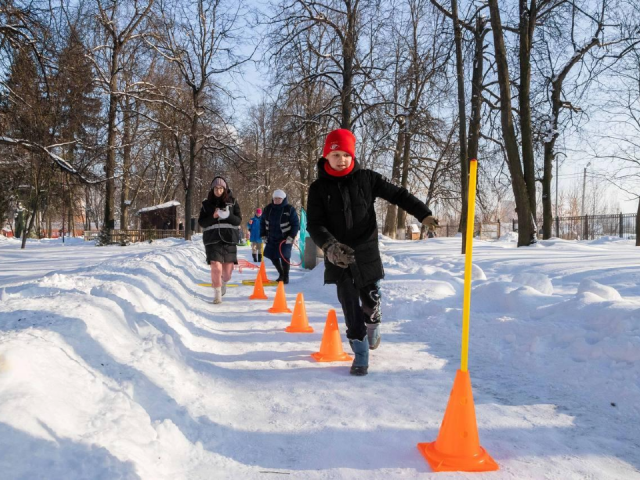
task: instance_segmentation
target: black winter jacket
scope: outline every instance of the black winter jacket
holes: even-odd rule
[[[278,261],[281,256],[288,260],[291,258],[292,244],[284,244],[280,246],[281,241],[289,237],[295,238],[300,230],[300,224],[298,215],[294,207],[288,203],[288,199],[284,198],[283,202],[279,205],[271,203],[264,208],[263,213],[263,220],[261,223],[261,237],[267,237],[267,243],[264,250],[264,256],[274,261]]]
[[[352,171],[344,177],[335,177],[328,174],[323,167],[327,159],[321,158],[318,163],[318,179],[310,186],[307,205],[307,230],[316,244],[321,247],[334,238],[339,242],[347,245],[354,249],[356,262],[347,269],[342,269],[325,260],[325,283],[338,283],[348,271],[353,277],[357,286],[362,287],[374,283],[384,277],[384,272],[378,246],[378,230],[374,206],[376,197],[380,197],[398,206],[421,221],[431,213],[427,206],[404,188],[395,186],[380,174],[372,170],[360,168],[357,161]]]
[[[207,199],[203,201],[198,221],[199,225],[203,228],[203,241],[205,245],[215,244],[220,242],[237,245],[240,241],[241,235],[241,231],[239,227],[242,221],[241,211],[239,205],[232,195],[230,190],[227,190],[227,199],[226,203],[217,197],[213,202]],[[230,216],[226,219],[216,218],[213,217],[216,208],[223,209],[229,205]]]

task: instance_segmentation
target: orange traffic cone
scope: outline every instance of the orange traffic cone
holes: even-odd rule
[[[273,305],[268,311],[271,313],[291,313],[291,311],[288,307],[286,300],[284,284],[282,281],[279,281],[277,290]]]
[[[328,313],[328,314],[319,352],[313,353],[311,355],[316,361],[321,362],[346,361],[351,361],[352,359],[343,349],[342,342],[338,326],[336,311],[332,308]]]
[[[458,471],[477,472],[494,471],[499,469],[498,465],[484,449],[480,446],[470,377],[468,371],[458,370],[456,376],[438,436],[435,442],[417,444],[419,450],[428,462],[434,471]]]
[[[261,277],[263,284],[265,284],[271,282],[271,280],[269,280],[267,276],[266,269],[264,261],[264,256],[259,268],[258,276]]]
[[[265,293],[264,291],[262,279],[261,279],[260,275],[258,275],[255,282],[253,294],[248,298],[251,300],[267,300],[268,298]]]
[[[303,294],[302,293],[298,293],[290,326],[286,327],[284,331],[291,333],[314,333],[313,327],[309,326]]]

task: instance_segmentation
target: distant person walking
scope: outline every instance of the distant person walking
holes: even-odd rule
[[[273,192],[273,201],[265,207],[261,224],[261,237],[266,244],[264,252],[264,256],[272,261],[274,266],[279,274],[277,281],[282,281],[287,285],[289,281],[290,261],[293,243],[299,231],[300,227],[299,217],[294,207],[289,205],[286,194],[283,190],[278,189]]]
[[[251,244],[253,261],[256,262],[262,262],[262,248],[261,227],[261,223],[262,209],[257,208],[254,215],[247,224],[247,227],[250,233],[250,237],[249,239]]]
[[[240,208],[224,178],[218,176],[213,179],[207,199],[203,200],[198,222],[203,229],[203,238],[206,254],[206,260],[211,269],[211,278],[214,295],[213,303],[218,304],[222,302],[222,297],[226,292],[226,285],[231,278],[233,267],[237,262],[237,245],[240,241],[241,231],[239,227],[242,221]]]

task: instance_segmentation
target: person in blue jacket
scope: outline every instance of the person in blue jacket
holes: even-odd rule
[[[262,249],[261,226],[261,221],[262,209],[257,208],[254,215],[247,224],[247,227],[250,233],[250,240],[249,238],[251,244],[253,261],[256,262],[262,262]]]
[[[294,207],[289,204],[286,197],[286,193],[282,190],[278,189],[273,194],[273,199],[272,203],[265,207],[261,224],[261,237],[266,245],[264,251],[264,256],[272,261],[279,274],[277,281],[282,281],[288,285],[289,279],[290,261],[293,243],[299,231],[300,227],[299,217]]]

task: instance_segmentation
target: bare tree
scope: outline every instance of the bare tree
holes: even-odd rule
[[[134,0],[115,0],[107,2],[103,0],[96,0],[96,6],[95,16],[100,28],[96,33],[95,42],[88,52],[88,56],[92,60],[100,86],[108,98],[107,125],[107,146],[105,166],[106,181],[104,225],[107,232],[115,228],[115,183],[117,136],[117,118],[120,89],[119,80],[123,66],[122,61],[124,50],[127,44],[139,36],[142,22],[146,20],[155,0],[142,1]]]
[[[435,7],[452,20],[454,29],[456,81],[457,86],[459,138],[460,178],[461,212],[459,230],[463,233],[461,254],[466,252],[466,232],[468,204],[468,191],[469,159],[478,159],[478,153],[481,129],[482,105],[483,101],[484,55],[484,38],[488,32],[487,25],[487,19],[482,15],[485,5],[478,8],[471,14],[471,18],[476,19],[474,23],[459,18],[457,0],[451,0],[451,11],[449,11],[436,1],[431,0]],[[463,50],[463,30],[472,34],[473,42],[472,74],[471,87],[471,117],[469,123],[469,133],[467,137],[467,130],[465,90],[465,82]]]
[[[366,98],[365,91],[368,85],[372,83],[375,77],[385,70],[387,62],[380,58],[375,58],[376,46],[383,23],[379,21],[380,3],[376,1],[348,0],[329,0],[324,3],[307,0],[286,0],[277,6],[276,14],[268,21],[271,28],[271,43],[274,55],[279,56],[309,30],[324,32],[327,41],[319,45],[308,43],[305,47],[326,62],[323,69],[311,73],[301,81],[312,79],[320,81],[335,92],[325,109],[325,113],[332,116],[341,128],[352,129],[358,118],[377,103]]]
[[[571,57],[558,65],[558,51],[552,52],[551,47],[547,43],[547,50],[549,70],[546,80],[549,90],[550,115],[546,118],[545,127],[543,131],[544,155],[542,186],[543,224],[543,239],[551,238],[553,218],[551,188],[553,176],[553,163],[556,158],[556,143],[561,131],[560,115],[564,111],[579,112],[580,108],[567,99],[565,87],[565,82],[575,67],[580,65],[591,50],[602,45],[601,37],[605,27],[605,15],[608,1],[602,0],[598,15],[588,15],[587,19],[593,27],[586,40],[580,43],[577,38],[576,27],[580,27],[581,32],[585,30],[584,22],[577,18],[582,15],[583,10],[573,3],[570,6],[571,30]],[[581,80],[581,87],[586,88],[590,82],[589,78]]]
[[[220,75],[235,71],[252,57],[236,54],[240,41],[237,35],[244,6],[240,4],[226,4],[219,0],[198,0],[194,5],[186,5],[180,2],[159,1],[155,19],[157,29],[148,35],[150,45],[166,60],[174,65],[188,93],[188,101],[178,104],[172,101],[172,92],[150,88],[150,93],[155,94],[154,101],[159,101],[175,111],[185,121],[187,129],[182,132],[188,139],[187,153],[183,156],[179,137],[176,145],[182,173],[182,181],[185,193],[185,238],[190,240],[192,231],[190,219],[194,212],[193,203],[197,163],[204,151],[237,151],[231,138],[231,132],[216,102],[218,97],[231,94],[218,79]],[[203,118],[210,118],[208,125],[203,125]],[[215,124],[220,126],[216,132]]]
[[[522,138],[522,159],[521,161],[520,147],[514,123],[511,87],[512,81],[509,68],[508,55],[504,34],[505,30],[502,23],[501,14],[497,0],[488,0],[494,43],[496,68],[498,78],[502,134],[507,161],[511,177],[518,218],[518,246],[525,246],[534,242],[536,237],[535,206],[535,173],[531,132],[530,89],[530,51],[538,9],[542,6],[533,1],[530,9],[525,0],[519,0],[520,22],[518,30],[520,74],[519,103],[520,126]]]

